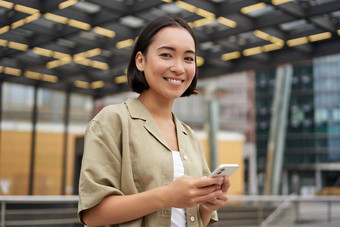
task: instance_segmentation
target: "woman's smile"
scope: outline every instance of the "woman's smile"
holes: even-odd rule
[[[184,83],[184,80],[175,79],[169,78],[164,78],[165,80],[173,84],[177,84],[178,85],[182,84],[183,81]]]

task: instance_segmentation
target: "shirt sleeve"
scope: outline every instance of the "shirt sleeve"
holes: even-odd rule
[[[124,195],[120,190],[121,166],[121,157],[118,141],[120,131],[114,133],[106,126],[94,120],[92,120],[87,127],[84,140],[84,152],[81,169],[79,184],[79,194],[78,215],[80,220],[82,221],[81,212],[94,206],[101,202],[106,196],[113,195]]]

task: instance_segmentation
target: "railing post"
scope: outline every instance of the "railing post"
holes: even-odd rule
[[[299,202],[297,199],[294,203],[295,207],[295,223],[299,222],[300,220],[299,204]]]
[[[259,223],[263,222],[264,218],[264,202],[262,201],[258,202],[260,203],[260,208],[258,212],[259,212],[258,215],[258,221]]]
[[[5,203],[7,202],[3,201],[1,203],[1,227],[5,227],[5,217],[6,205]]]
[[[332,218],[331,217],[331,201],[330,200],[326,203],[328,203],[328,223],[330,223]]]

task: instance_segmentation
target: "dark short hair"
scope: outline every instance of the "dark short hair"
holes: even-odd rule
[[[145,78],[144,73],[137,69],[135,60],[136,54],[140,51],[144,55],[146,55],[149,47],[153,40],[153,37],[162,29],[166,27],[181,27],[187,30],[193,38],[196,49],[196,39],[194,34],[191,28],[184,19],[177,17],[169,16],[167,15],[158,17],[149,22],[143,29],[138,37],[133,49],[130,59],[128,67],[127,72],[128,83],[132,90],[138,93],[141,93],[145,90],[149,89],[149,86]],[[188,96],[192,94],[197,94],[196,88],[197,80],[197,69],[196,58],[195,61],[195,74],[191,84],[187,89],[180,97]]]

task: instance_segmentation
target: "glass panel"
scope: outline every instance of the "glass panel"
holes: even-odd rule
[[[64,118],[65,96],[64,92],[40,88],[38,94],[38,120],[37,125],[36,148],[35,173],[34,186],[34,194],[39,195],[56,195],[61,193],[62,163],[64,139]]]
[[[33,87],[9,83],[3,83],[3,107],[1,139],[0,148],[1,152],[0,163],[0,176],[2,183],[2,189],[0,193],[12,195],[24,195],[28,194],[29,176],[29,172],[31,149],[31,136],[32,125],[31,121],[32,117],[31,113],[33,101]]]

